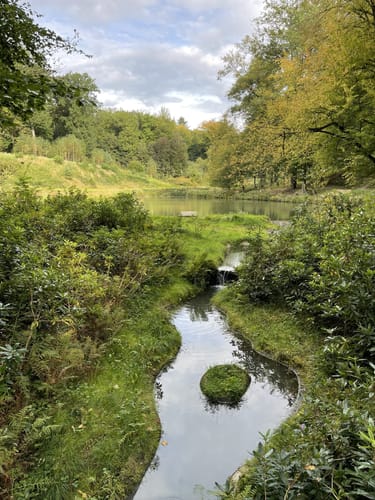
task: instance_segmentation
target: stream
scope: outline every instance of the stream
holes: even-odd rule
[[[214,498],[215,481],[222,486],[228,477],[249,458],[261,438],[260,434],[276,428],[290,413],[298,392],[297,378],[285,367],[255,352],[249,343],[235,336],[229,329],[224,317],[209,301],[220,287],[213,287],[206,292],[189,301],[174,314],[172,321],[182,337],[182,346],[176,358],[158,377],[155,390],[162,427],[162,437],[154,459],[134,496],[134,500],[186,500]],[[210,366],[224,363],[237,363],[249,372],[251,383],[240,404],[236,407],[209,404],[200,390],[200,378]],[[224,265],[233,265],[233,254],[230,258]]]

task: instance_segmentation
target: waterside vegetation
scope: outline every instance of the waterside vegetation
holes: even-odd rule
[[[302,403],[294,415],[285,422],[272,436],[268,434],[253,453],[253,458],[242,470],[242,478],[235,484],[231,481],[219,492],[223,498],[244,499],[284,498],[349,499],[373,498],[375,492],[374,385],[375,306],[374,215],[373,205],[342,197],[327,200],[314,210],[301,209],[290,226],[264,239],[258,236],[252,241],[248,259],[239,271],[240,281],[215,298],[219,305],[229,316],[232,326],[253,342],[254,348],[264,352],[295,369],[300,376],[302,393]]]
[[[203,288],[210,282],[213,270],[219,265],[229,244],[243,241],[252,229],[256,234],[267,226],[266,219],[248,215],[184,219],[177,217],[152,219],[132,195],[122,193],[113,198],[92,199],[77,189],[41,199],[27,184],[20,184],[15,191],[1,194],[0,259],[1,286],[0,305],[1,323],[0,418],[1,496],[5,498],[122,498],[133,491],[151,460],[160,436],[160,427],[153,397],[153,382],[160,369],[177,354],[180,337],[168,321],[171,307]]]

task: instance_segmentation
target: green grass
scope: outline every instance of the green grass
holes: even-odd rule
[[[223,365],[217,365],[209,368],[202,377],[200,383],[201,390],[210,402],[215,404],[224,403],[230,405],[237,405],[246,391],[250,383],[250,378],[247,372],[239,366],[231,364],[225,364]]]
[[[28,179],[30,185],[42,195],[52,194],[56,192],[74,187],[85,191],[91,196],[97,197],[102,196],[112,196],[121,191],[133,191],[139,193],[175,187],[178,180],[172,181],[159,179],[125,169],[114,163],[107,165],[95,165],[87,161],[80,163],[66,161],[58,162],[51,158],[30,156],[26,155],[22,156],[4,153],[0,153],[0,177],[2,189],[9,190],[14,187],[18,180],[24,178]]]
[[[254,305],[240,301],[236,295],[234,286],[220,291],[213,299],[216,305],[227,314],[230,326],[251,342],[254,349],[269,356],[278,361],[284,363],[297,370],[304,383],[313,380],[316,373],[316,359],[321,346],[321,340],[318,334],[313,332],[307,332],[305,327],[299,324],[289,312],[271,305]]]
[[[250,233],[254,233],[264,231],[270,224],[266,217],[247,214],[228,214],[224,215],[210,215],[203,217],[183,217],[179,218],[180,224],[179,229],[181,236],[181,241],[184,253],[189,256],[206,256],[218,266],[229,247],[228,244],[232,248],[237,246],[248,238]],[[162,218],[165,220],[169,218]]]

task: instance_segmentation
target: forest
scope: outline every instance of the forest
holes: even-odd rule
[[[236,499],[373,499],[375,494],[375,241],[375,119],[375,0],[266,0],[255,29],[224,56],[220,77],[233,79],[228,95],[233,105],[220,120],[204,122],[196,130],[189,129],[183,117],[175,121],[164,107],[157,113],[105,109],[99,102],[96,83],[87,73],[56,74],[48,61],[54,51],[81,52],[77,44],[40,25],[30,7],[17,0],[3,0],[0,4],[0,207],[0,495],[4,499],[118,499],[133,494],[153,456],[161,433],[153,393],[154,378],[179,350],[181,340],[169,320],[174,306],[208,286],[228,247],[246,239],[250,244],[237,281],[215,298],[237,330],[259,350],[294,369],[301,379],[302,403],[274,434],[264,436],[236,483],[217,484],[216,497]],[[1,186],[20,160],[45,156],[57,165],[88,164],[94,169],[118,169],[196,187],[208,187],[221,196],[267,193],[267,189],[306,195],[306,203],[297,207],[290,223],[280,231],[264,218],[241,213],[190,220],[151,216],[135,196],[125,191],[109,197],[94,198],[76,188],[40,196],[33,187],[33,179],[19,178],[11,189]],[[365,196],[349,196],[352,188],[360,187]],[[274,325],[287,325],[282,333]]]
[[[247,189],[272,185],[300,187],[314,193],[319,187],[329,184],[345,186],[360,183],[374,174],[374,114],[374,6],[372,0],[344,1],[266,1],[263,15],[257,20],[255,33],[246,37],[224,59],[221,77],[231,76],[234,82],[228,93],[234,107],[221,120],[202,123],[198,129],[190,130],[182,116],[176,123],[164,107],[157,116],[146,113],[103,109],[97,101],[98,87],[88,74],[71,73],[53,78],[53,87],[48,86],[48,77],[43,73],[43,89],[34,90],[35,82],[41,82],[40,63],[33,53],[28,54],[12,49],[12,80],[4,78],[5,86],[1,104],[1,123],[11,125],[1,129],[0,144],[1,151],[48,156],[58,161],[91,159],[95,165],[115,161],[123,167],[157,176],[195,176],[200,182],[206,173],[210,183],[224,188]],[[11,93],[15,91],[14,66],[20,72],[28,64],[26,87],[16,90],[17,103]],[[3,29],[2,43],[6,48],[7,34]],[[30,29],[25,19],[22,30]],[[31,112],[24,108],[28,99]],[[11,96],[14,100],[11,107],[8,102]]]

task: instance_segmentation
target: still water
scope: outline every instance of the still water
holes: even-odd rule
[[[184,198],[165,198],[145,197],[142,201],[146,209],[153,215],[178,215],[183,211],[196,211],[199,216],[214,214],[236,213],[241,212],[259,215],[266,215],[272,220],[288,220],[296,206],[294,203],[264,201],[244,200],[218,199]]]
[[[230,331],[222,314],[209,301],[218,288],[213,287],[210,291],[195,298],[179,309],[173,317],[173,322],[182,337],[182,347],[174,362],[157,378],[156,393],[163,434],[156,455],[134,498],[138,500],[186,500],[216,498],[210,491],[215,490],[215,483],[224,484],[228,476],[244,463],[260,440],[260,434],[277,427],[290,412],[298,392],[298,384],[295,376],[284,367],[254,352],[248,343],[235,337]],[[251,383],[240,404],[235,408],[224,405],[210,405],[200,390],[200,378],[210,366],[223,363],[238,363],[250,373]]]

